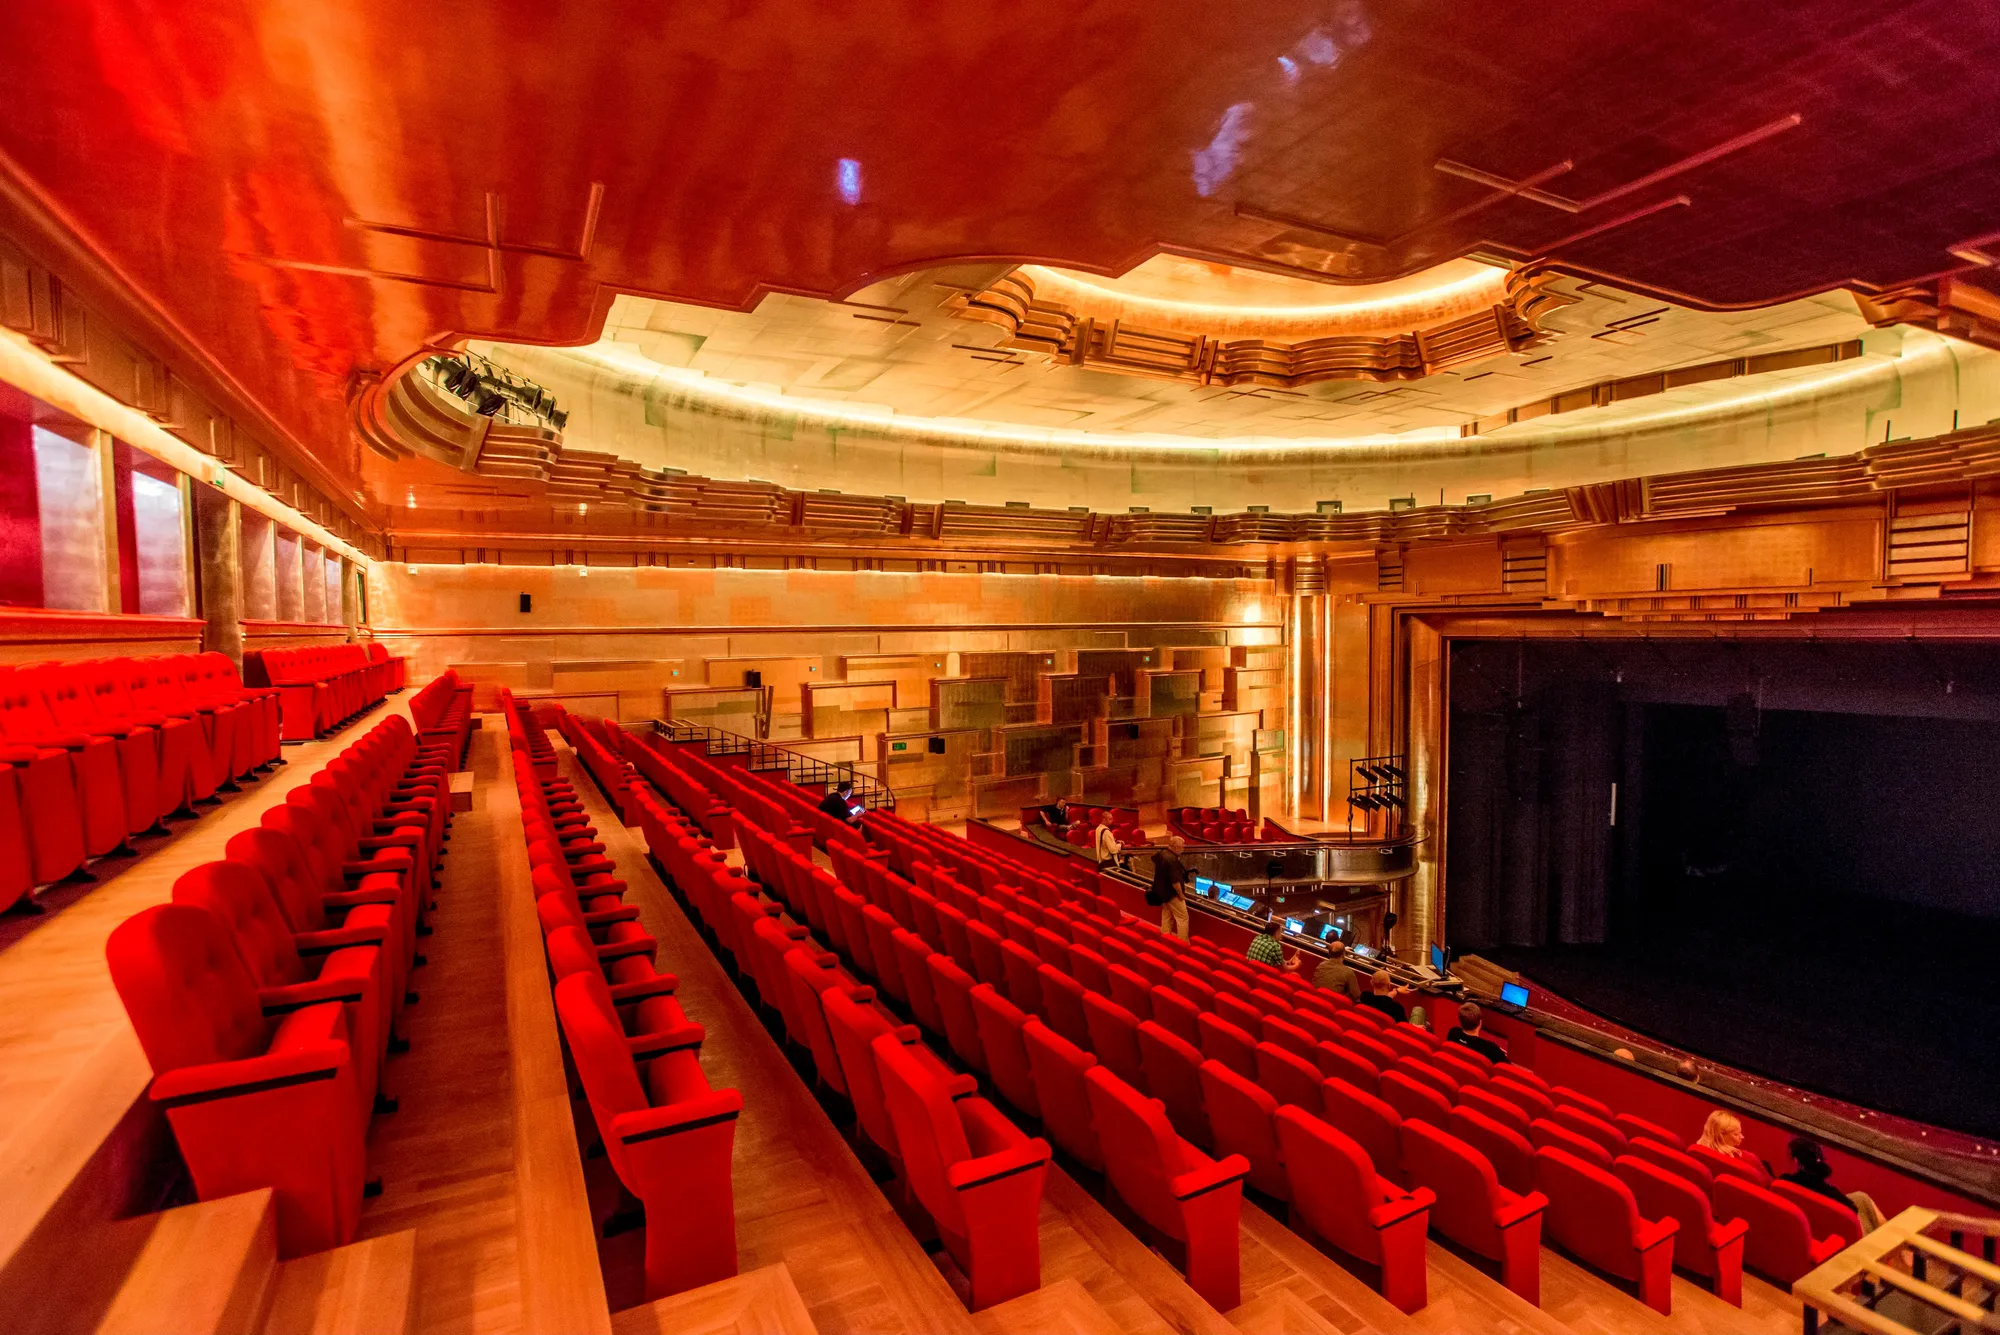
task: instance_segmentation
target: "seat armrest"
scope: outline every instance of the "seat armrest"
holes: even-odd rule
[[[596,956],[600,963],[610,962],[642,954],[652,958],[656,957],[657,941],[649,936],[595,946]]]
[[[153,1100],[167,1107],[257,1093],[276,1087],[335,1079],[351,1057],[340,1005],[328,1003],[299,1010],[282,1021],[270,1051],[258,1056],[232,1061],[199,1064],[162,1073],[154,1079],[149,1092]]]
[[[612,1120],[611,1134],[628,1146],[648,1142],[736,1119],[742,1108],[741,1094],[736,1089],[725,1089],[665,1105],[619,1115]]]
[[[1546,1196],[1539,1192],[1531,1192],[1517,1197],[1497,1211],[1494,1221],[1497,1228],[1505,1229],[1544,1210],[1548,1203]]]
[[[646,1034],[629,1036],[627,1040],[631,1055],[635,1061],[646,1060],[674,1052],[698,1050],[703,1042],[706,1030],[699,1023],[689,1023]]]
[[[326,954],[341,948],[371,945],[381,946],[386,938],[386,927],[378,926],[340,928],[294,934],[295,948],[303,958]]]
[[[678,981],[677,976],[671,973],[661,973],[652,978],[608,986],[614,1005],[621,1005],[659,996],[671,996],[677,991]]]
[[[621,906],[621,907],[592,912],[584,912],[582,916],[587,927],[593,928],[623,922],[637,921],[640,912],[636,906]]]
[[[1169,1192],[1176,1200],[1185,1202],[1241,1181],[1248,1176],[1250,1165],[1248,1159],[1239,1154],[1231,1154],[1190,1171],[1173,1176],[1167,1184]]]
[[[1748,1233],[1749,1221],[1738,1218],[1727,1220],[1717,1220],[1711,1225],[1708,1242],[1711,1248],[1719,1250]]]
[[[964,1192],[989,1185],[1044,1166],[1050,1161],[1050,1150],[1046,1141],[1023,1137],[1018,1143],[992,1153],[959,1161],[947,1169],[947,1183],[955,1191]]]
[[[331,979],[317,979],[276,987],[259,989],[259,999],[263,1014],[268,1017],[285,1015],[311,1005],[328,1002],[357,1003],[366,997],[366,979],[358,977],[339,977]]]
[[[1435,1193],[1427,1188],[1420,1187],[1400,1198],[1393,1199],[1371,1209],[1367,1213],[1367,1222],[1375,1229],[1384,1229],[1399,1221],[1428,1210],[1436,1201]]]
[[[1647,1221],[1642,1219],[1635,1244],[1637,1251],[1646,1252],[1663,1243],[1668,1243],[1677,1232],[1679,1227],[1679,1220],[1669,1217],[1664,1217],[1657,1220]]]

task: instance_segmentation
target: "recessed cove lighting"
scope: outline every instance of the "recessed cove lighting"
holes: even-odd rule
[[[862,167],[858,159],[840,158],[836,165],[836,187],[842,201],[849,205],[856,205],[861,201],[863,188]]]

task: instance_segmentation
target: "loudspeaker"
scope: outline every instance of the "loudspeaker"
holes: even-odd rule
[[[943,755],[946,751],[946,740],[940,736],[933,736],[927,739],[927,746],[929,753]]]
[[[762,686],[761,670],[753,669],[746,669],[744,675],[744,687],[749,688],[757,688]]]
[[[528,593],[524,592],[518,595],[519,601],[519,612],[525,614],[530,613],[532,609],[532,595]]]

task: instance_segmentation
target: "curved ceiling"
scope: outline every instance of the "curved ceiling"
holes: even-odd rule
[[[891,274],[998,258],[1116,274],[1160,249],[1361,283],[1387,282],[1466,255],[1548,262],[1691,306],[1744,308],[1846,286],[1880,294],[1945,275],[1981,281],[2000,208],[2000,145],[1969,128],[2000,122],[2000,8],[1943,0],[1807,0],[1785,7],[1696,0],[1468,7],[1437,0],[1275,0],[1190,22],[1181,9],[1133,0],[981,6],[752,0],[728,6],[550,5],[513,0],[286,6],[264,0],[103,0],[0,7],[0,225],[42,248],[91,295],[117,290],[144,333],[211,368],[255,419],[276,423],[344,493],[362,473],[348,403],[358,381],[464,337],[576,345],[593,340],[616,292],[744,310],[772,291],[837,297]]]

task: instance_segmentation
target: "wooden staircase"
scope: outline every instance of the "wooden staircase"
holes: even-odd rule
[[[407,1335],[413,1314],[415,1231],[387,1235],[287,1261],[278,1260],[274,1193],[264,1189],[119,1222],[107,1241],[106,1254],[132,1254],[132,1261],[95,1328],[97,1335]]]

